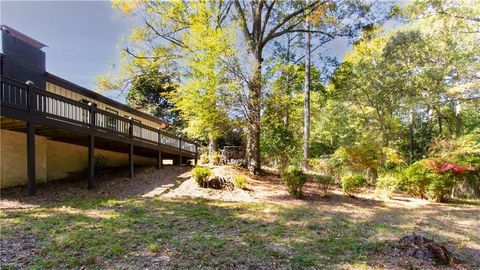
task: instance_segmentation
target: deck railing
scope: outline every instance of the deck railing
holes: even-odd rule
[[[196,153],[197,148],[195,143],[184,138],[179,137],[134,121],[130,118],[123,117],[104,110],[99,109],[91,105],[43,90],[33,86],[22,83],[10,78],[1,77],[0,101],[2,106],[4,106],[45,116],[45,117],[66,123],[87,128],[93,128],[98,131],[108,133],[115,136],[128,137],[146,142],[165,146],[192,153]]]

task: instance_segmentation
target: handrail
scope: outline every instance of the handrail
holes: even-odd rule
[[[52,92],[46,91],[36,87],[34,87],[36,93],[51,97],[64,102],[67,102],[73,105],[81,107],[88,110],[90,107],[88,104],[78,101],[71,99],[65,97]]]
[[[39,88],[32,85],[28,85],[17,80],[3,76],[1,76],[0,92],[1,96],[0,100],[1,106],[5,105],[17,109],[28,112],[31,107],[30,113],[37,113],[45,116],[49,118],[78,126],[83,126],[87,129],[93,129],[136,140],[140,140],[161,145],[175,148],[181,151],[185,151],[197,154],[197,144],[190,140],[169,133],[162,130],[153,128],[144,124],[136,122],[131,119],[94,107],[90,104],[86,104]]]

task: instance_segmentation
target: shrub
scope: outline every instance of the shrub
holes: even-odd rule
[[[100,155],[96,155],[94,158],[94,166],[95,170],[104,170],[107,166],[108,158],[106,156]]]
[[[371,144],[362,143],[362,144],[347,146],[349,147],[341,147],[337,149],[330,159],[332,166],[340,170],[348,170],[356,172],[364,172],[368,170],[373,171],[377,171],[377,167],[380,165],[381,153],[377,145]]]
[[[387,147],[382,147],[382,152],[384,160],[384,164],[385,168],[390,169],[394,168],[398,166],[401,166],[405,164],[405,160],[399,152],[399,151],[393,148]]]
[[[308,161],[308,168],[313,171],[318,173],[325,174],[331,174],[333,171],[332,165],[330,164],[330,160],[327,158],[309,158]]]
[[[327,195],[329,191],[333,186],[334,184],[334,180],[332,176],[328,175],[319,175],[315,177],[315,181],[319,184],[322,191],[324,195]]]
[[[431,171],[422,164],[426,162],[423,160],[416,162],[404,169],[401,175],[401,184],[403,188],[407,191],[407,193],[415,197],[426,198],[426,194],[427,188],[431,180],[429,176],[430,172]]]
[[[452,176],[447,174],[443,174],[431,173],[429,176],[430,182],[427,188],[427,197],[431,200],[438,202],[441,202],[450,194],[455,182]]]
[[[210,161],[212,165],[219,165],[220,163],[221,157],[220,153],[216,152],[214,152],[209,155],[209,161]]]
[[[376,183],[376,191],[384,194],[388,197],[390,197],[393,193],[394,192],[399,189],[401,181],[401,179],[391,174],[387,174],[379,177]]]
[[[235,186],[241,189],[245,189],[246,187],[247,182],[247,178],[243,175],[236,175],[234,178],[234,182]]]
[[[462,170],[462,168],[450,163],[439,163],[433,160],[421,160],[404,169],[402,176],[402,185],[409,194],[416,197],[425,198],[439,202],[444,200],[451,192],[457,181],[458,174],[457,170]]]
[[[207,164],[209,161],[208,154],[205,153],[201,155],[200,158],[200,163],[203,164]]]
[[[156,243],[153,243],[149,244],[147,248],[148,248],[148,249],[151,253],[155,253],[159,252],[159,245]]]
[[[366,179],[364,175],[360,174],[353,174],[351,175],[347,175],[342,177],[341,179],[341,183],[342,189],[344,193],[350,196],[352,196],[357,193],[358,193],[359,189],[365,185],[366,183]]]
[[[199,186],[204,187],[205,187],[209,177],[212,175],[212,171],[210,168],[206,167],[196,166],[192,171],[192,176]]]
[[[307,176],[306,175],[301,169],[294,167],[295,168],[290,168],[287,170],[282,174],[282,178],[285,182],[287,187],[288,192],[295,198],[300,198],[303,196],[302,189],[307,180]]]

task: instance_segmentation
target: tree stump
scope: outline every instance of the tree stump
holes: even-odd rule
[[[208,187],[211,188],[216,189],[220,189],[233,190],[234,188],[234,184],[228,180],[222,177],[216,176],[214,177],[209,179],[208,182]]]
[[[417,234],[413,233],[413,234],[401,238],[399,242],[401,251],[402,249],[405,254],[409,256],[420,260],[429,261],[433,261],[438,264],[445,265],[452,265],[459,261],[453,257],[451,252],[446,249],[443,245],[437,243],[433,240]]]

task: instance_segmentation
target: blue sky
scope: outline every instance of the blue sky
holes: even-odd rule
[[[43,49],[46,53],[47,71],[90,89],[95,89],[95,76],[110,71],[110,63],[115,62],[118,57],[118,50],[117,45],[122,35],[128,35],[130,26],[112,9],[110,1],[0,1],[0,15],[1,24],[5,24],[49,46]]]

